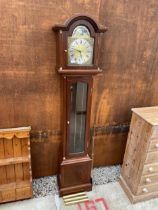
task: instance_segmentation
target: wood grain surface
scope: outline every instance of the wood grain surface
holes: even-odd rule
[[[127,123],[129,123],[131,118],[131,108],[134,107],[153,106],[158,104],[158,80],[158,35],[157,37],[158,29],[158,2],[155,0],[148,1],[148,0],[133,1],[125,0],[112,1],[110,0],[102,0],[100,8],[100,23],[108,27],[108,31],[104,34],[100,59],[100,64],[104,72],[94,80],[94,91],[92,103],[93,103],[92,110],[92,125],[98,126],[117,125]],[[107,164],[107,158],[104,157],[110,152],[109,147],[113,150],[116,146],[117,152],[110,153],[112,154],[107,156],[114,164],[122,161],[124,147],[128,135],[123,135],[119,137],[121,134],[117,133],[113,135],[110,134],[102,140],[98,138],[95,143],[96,145],[94,155],[94,164],[101,165]],[[101,148],[102,150],[102,156],[98,156],[99,152],[97,148]],[[108,144],[108,147],[102,147],[101,144]],[[113,141],[114,140],[115,144],[111,145]],[[119,159],[115,157],[119,155]]]
[[[0,55],[0,96],[1,100],[0,107],[0,128],[5,128],[31,125],[32,129],[31,149],[32,155],[32,168],[34,177],[38,177],[46,175],[55,174],[58,168],[58,156],[61,139],[60,120],[61,115],[60,108],[60,79],[55,70],[56,60],[56,54],[55,35],[52,31],[52,26],[63,22],[72,15],[79,13],[91,16],[102,24],[108,26],[108,31],[103,37],[100,61],[100,67],[103,68],[103,73],[94,77],[94,84],[92,102],[92,108],[91,127],[102,127],[123,125],[130,122],[132,107],[157,105],[158,101],[157,95],[158,89],[158,77],[157,73],[158,59],[158,38],[157,34],[158,30],[158,2],[155,0],[126,1],[120,0],[115,1],[107,0],[77,0],[73,1],[67,0],[26,0],[17,0],[13,1],[5,0],[0,0],[0,44],[1,48]],[[127,135],[120,127],[119,132],[113,133],[112,131],[107,134],[102,134],[95,137],[94,164],[95,166],[120,163],[122,161]],[[103,155],[98,155],[101,149]]]
[[[1,172],[0,181],[0,203],[4,203],[6,202],[24,199],[33,197],[32,196],[32,173],[31,168],[30,139],[29,137],[30,127],[24,129],[23,131],[21,128],[14,129],[8,130],[10,129],[0,129],[0,135],[1,133],[0,140],[0,174]],[[20,138],[19,138],[15,135],[19,134]],[[25,140],[25,144],[23,143]]]

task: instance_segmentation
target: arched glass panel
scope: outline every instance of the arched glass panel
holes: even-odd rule
[[[77,26],[74,30],[72,34],[72,37],[83,37],[81,38],[86,37],[90,37],[90,35],[89,31],[87,27],[80,25],[82,26]]]

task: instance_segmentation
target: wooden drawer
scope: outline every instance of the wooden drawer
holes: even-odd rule
[[[145,163],[157,163],[158,161],[158,151],[154,152],[149,152],[147,155]]]
[[[140,185],[150,185],[148,184],[158,183],[158,174],[153,174],[155,175],[142,176],[141,178]]]
[[[146,186],[140,186],[138,189],[137,195],[141,195],[150,194],[150,193],[158,191],[158,182],[157,184],[153,184]]]
[[[144,167],[142,175],[151,175],[157,173],[158,173],[158,163],[154,163],[156,164],[148,164],[144,165]]]
[[[32,198],[30,197],[32,197],[32,191],[31,187],[24,187],[26,188],[22,188],[16,189],[16,199]]]
[[[158,126],[154,126],[153,129],[151,136],[151,138],[158,138]]]
[[[151,141],[149,147],[148,152],[157,151],[158,151],[158,140],[155,140],[155,139]]]

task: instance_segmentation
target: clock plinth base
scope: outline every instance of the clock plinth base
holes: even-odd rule
[[[60,188],[60,183],[59,186],[59,195],[60,197],[71,194],[85,191],[91,191],[92,189],[92,180],[91,183],[86,183],[88,184],[74,186],[70,187]]]
[[[59,191],[59,195],[62,196],[70,194],[75,193],[86,191],[91,191],[92,189],[91,169],[92,164],[92,160],[89,156],[85,156],[87,157],[68,159],[63,161],[60,166],[60,175],[58,175],[58,181]]]

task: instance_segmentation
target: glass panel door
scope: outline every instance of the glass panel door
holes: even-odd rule
[[[85,141],[86,123],[86,119],[87,105],[87,101],[88,87],[87,83],[83,82],[78,82],[74,83],[71,83],[69,87],[70,89],[70,100],[69,105],[70,103],[70,107],[69,120],[70,118],[69,125],[69,149],[68,153],[71,154],[79,153],[83,153],[84,151],[85,145]]]

